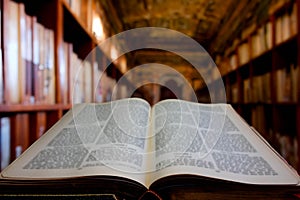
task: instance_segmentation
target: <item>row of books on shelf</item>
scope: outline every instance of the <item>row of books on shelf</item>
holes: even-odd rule
[[[47,128],[47,120],[46,122],[47,117],[45,112],[40,112],[36,113],[34,117],[28,113],[18,113],[14,115],[7,117],[0,117],[0,159],[1,157],[0,169],[2,170],[16,158],[20,156],[22,152],[23,152],[37,139],[43,134],[44,134]],[[30,124],[35,124],[35,127],[31,127]]]
[[[290,132],[275,131],[273,125],[271,128],[267,126],[268,122],[266,121],[271,120],[270,117],[271,116],[269,112],[264,106],[260,105],[256,106],[251,109],[251,125],[260,132],[267,141],[271,143],[274,148],[280,153],[282,157],[286,159],[293,167],[297,168],[299,160],[298,155],[298,144],[297,140],[296,133]],[[284,125],[287,127],[290,125]],[[288,130],[292,128],[289,128],[285,130]]]
[[[299,87],[298,82],[299,66],[295,66],[294,64],[291,64],[290,67],[286,68],[277,69],[274,74],[275,74],[275,78],[271,79],[271,72],[259,75],[253,76],[252,78],[248,78],[244,79],[242,85],[243,103],[271,103],[272,101],[271,93],[275,83],[276,102],[280,103],[287,102],[298,102],[298,91]],[[230,93],[228,99],[231,103],[239,103],[239,90],[238,83],[236,82],[230,85],[227,85],[227,89]],[[274,84],[272,83],[272,79],[274,82]]]
[[[247,40],[241,44],[237,48],[237,52],[239,59],[237,63],[235,58],[230,59],[236,62],[230,62],[234,70],[238,65],[242,65],[247,63],[251,59],[255,58],[273,47],[272,41],[272,37],[275,37],[275,45],[278,45],[296,35],[298,32],[297,25],[298,27],[297,14],[297,6],[295,2],[290,12],[286,12],[282,15],[276,17],[274,24],[270,21],[264,24],[260,27],[253,33],[249,36],[250,42]],[[275,29],[271,29],[273,25],[275,26]],[[276,30],[273,35],[272,30]],[[232,57],[237,57],[234,53]]]
[[[112,100],[112,94],[116,98],[120,99],[126,96],[127,85],[123,85],[123,89],[120,85],[117,85],[115,78],[111,77],[107,75],[107,70],[102,68],[102,66],[106,66],[107,63],[99,63],[95,60],[99,60],[99,58],[93,59],[89,56],[83,60],[78,57],[73,51],[69,51],[65,50],[65,55],[70,54],[65,57],[69,57],[69,62],[71,63],[65,65],[69,69],[69,73],[61,74],[66,76],[70,75],[69,80],[69,87],[64,94],[66,96],[70,95],[69,97],[71,102],[75,104],[78,103],[101,102],[106,102]],[[71,44],[65,43],[65,46],[72,46]],[[64,49],[73,49],[69,47]],[[66,99],[65,97],[62,99]],[[65,78],[68,79],[68,77]]]
[[[251,51],[251,55],[252,57],[256,57],[263,53],[264,52],[271,49],[272,47],[272,24],[269,20],[268,22],[259,28],[257,30],[251,37],[251,47],[252,47]],[[247,60],[246,60],[242,62],[247,62]],[[277,33],[276,34],[277,36]],[[247,46],[246,47],[247,49]]]
[[[93,90],[98,83],[92,83],[92,75],[99,75],[98,63],[90,59],[80,59],[76,53],[74,53],[72,44],[64,42],[62,50],[56,49],[54,39],[55,35],[54,31],[39,23],[37,17],[26,14],[24,4],[8,0],[5,5],[6,13],[4,25],[1,31],[1,35],[4,45],[0,49],[3,53],[4,57],[4,62],[0,64],[0,104],[54,104],[58,103],[56,90],[60,90],[61,98],[59,103],[66,104],[73,102],[91,102],[93,99]],[[58,62],[59,66],[55,66],[55,52],[60,51],[60,56]],[[95,80],[100,78],[94,77]],[[55,81],[59,78],[59,82]]]
[[[65,0],[65,3],[69,6],[71,10],[77,17],[87,30],[91,32],[92,31],[92,27],[93,9],[93,0]]]
[[[95,65],[92,60],[83,59],[79,58],[77,54],[73,52],[73,47],[71,43],[64,42],[63,47],[63,54],[60,65],[60,74],[59,74],[61,89],[61,102],[64,104],[70,103],[91,102],[92,100],[92,91],[93,87],[92,78],[93,70],[98,71],[98,69],[92,69]]]
[[[292,8],[290,12],[286,12],[282,15],[276,18],[276,34],[275,43],[278,44],[279,44],[290,38],[298,33],[298,26],[297,3],[294,3]]]
[[[258,27],[252,26],[245,30],[242,34],[242,39],[240,42],[238,39],[233,42],[232,47],[227,50],[225,54],[224,58],[219,58],[218,65],[225,65],[222,69],[222,75],[226,74],[233,70],[237,69],[238,67],[247,63],[251,60],[259,56],[265,52],[273,48],[272,39],[275,36],[275,45],[278,45],[287,40],[295,36],[298,32],[297,7],[296,3],[294,3],[290,12],[286,12],[281,15],[276,17],[274,23],[270,20]],[[272,30],[275,30],[273,34]],[[275,28],[273,29],[273,25]]]
[[[271,74],[270,72],[265,74],[257,76],[254,76],[251,84],[250,78],[243,80],[243,98],[244,103],[254,103],[261,102],[270,103],[271,101]],[[251,85],[252,83],[252,87]]]
[[[0,155],[1,161],[0,166],[0,170],[4,169],[8,164],[16,158],[23,152],[37,139],[44,134],[49,127],[47,127],[47,113],[41,111],[34,114],[24,113],[17,113],[8,117],[0,117]],[[29,125],[34,124],[34,127]]]
[[[59,74],[61,95],[61,103],[65,104],[72,103],[76,104],[77,103],[101,102],[105,100],[103,98],[103,94],[107,96],[109,95],[106,93],[113,91],[112,89],[115,85],[115,79],[107,76],[106,72],[104,72],[100,69],[99,65],[105,65],[105,63],[98,63],[95,58],[92,58],[91,54],[84,59],[79,58],[77,54],[73,50],[73,45],[64,41],[63,46],[62,56],[60,60]]]
[[[33,17],[26,14],[24,4],[11,1],[6,1],[5,7],[6,10],[4,24],[1,34],[3,42],[2,50],[4,57],[4,62],[1,63],[0,70],[3,75],[0,80],[0,102],[3,103],[3,102],[11,104],[30,103],[47,103],[51,104],[55,102],[55,78],[54,55],[54,34],[53,30],[46,28],[38,22],[36,17]]]

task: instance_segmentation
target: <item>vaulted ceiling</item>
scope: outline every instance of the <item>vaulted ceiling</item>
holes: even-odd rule
[[[285,0],[101,0],[107,18],[110,22],[112,29],[111,35],[124,31],[142,27],[159,27],[166,28],[178,31],[194,39],[207,50],[212,57],[217,54],[224,52],[227,47],[232,43],[234,39],[240,36],[241,31],[249,26],[249,24],[258,23],[268,18],[270,7],[279,2],[283,2]],[[166,63],[171,66],[179,68],[183,66],[189,66],[183,59],[179,59],[174,55],[152,49],[143,49],[145,50],[135,51],[130,54],[132,61],[130,63],[131,67],[140,64],[154,62]],[[149,34],[145,42],[145,37],[141,38],[141,42],[160,43],[165,38],[161,35],[159,40],[154,36],[157,34]],[[183,51],[189,51],[189,47],[179,46],[177,47]],[[170,35],[165,35],[166,39]]]
[[[111,22],[116,32],[142,27],[163,27],[179,31],[193,38],[212,53],[224,51],[227,42],[231,40],[239,34],[241,30],[251,22],[263,20],[268,17],[269,8],[272,4],[276,4],[278,0],[106,0],[102,1],[107,12],[108,17]]]

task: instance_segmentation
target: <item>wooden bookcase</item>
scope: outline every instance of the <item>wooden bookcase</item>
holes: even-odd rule
[[[246,121],[260,132],[275,149],[279,151],[285,159],[299,171],[300,167],[300,84],[299,80],[300,76],[300,37],[299,33],[300,27],[300,0],[287,2],[271,14],[267,20],[255,25],[256,28],[246,37],[239,39],[237,43],[227,48],[232,50],[226,55],[221,55],[221,61],[216,65],[219,67],[226,90],[227,102],[232,104],[237,111]],[[263,43],[255,43],[256,37],[259,33],[263,33]],[[283,25],[288,18],[290,20],[288,25],[289,30]],[[264,44],[263,49],[260,45]]]
[[[71,71],[75,69],[72,56],[78,57],[77,64],[84,60],[88,61],[90,69],[90,78],[85,78],[89,88],[95,88],[94,72],[107,64],[107,58],[100,58],[95,55],[100,49],[96,51],[91,51],[96,47],[98,42],[90,30],[85,26],[80,17],[75,14],[70,7],[70,5],[63,0],[48,0],[44,1],[36,0],[0,0],[1,8],[1,53],[2,69],[1,79],[2,83],[0,91],[3,92],[0,102],[0,119],[5,118],[9,118],[10,140],[10,161],[12,161],[23,151],[56,122],[62,117],[64,113],[70,109],[72,105],[72,89],[73,79]],[[18,65],[16,67],[25,73],[27,69],[31,70],[20,83],[17,77],[24,77],[24,75],[15,74],[15,79],[20,90],[18,99],[14,100],[12,94],[15,88],[10,84],[8,75],[13,76],[9,74],[11,70],[11,61],[10,52],[11,38],[9,30],[12,26],[16,32],[17,28],[13,26],[11,16],[17,14],[17,22],[16,26],[22,26],[22,16],[29,19],[30,23],[26,29],[30,33],[29,46],[21,47],[23,33],[21,27],[19,31],[19,55],[24,52],[31,56],[31,60],[29,59],[29,68],[24,69]],[[37,23],[43,33],[49,30],[53,35],[52,60],[38,56],[40,62],[35,63],[35,48],[42,48],[35,45],[35,36],[34,27]],[[38,82],[42,65],[53,61],[54,73],[50,78],[54,85],[54,87],[51,101],[39,100],[39,93],[37,91],[41,84],[44,84],[44,79]],[[88,101],[94,102],[95,98],[92,90],[88,94]],[[32,83],[27,83],[26,78],[29,73]],[[48,78],[47,73],[42,72],[42,76]],[[46,59],[45,63],[42,63],[41,59]],[[94,63],[97,63],[97,68],[94,67]],[[25,91],[27,86],[29,91]],[[11,11],[17,11],[15,14]],[[91,56],[89,52],[93,52]],[[8,128],[0,126],[0,128]]]

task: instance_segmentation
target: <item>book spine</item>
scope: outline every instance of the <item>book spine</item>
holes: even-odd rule
[[[3,57],[3,50],[2,52],[3,46],[3,33],[2,35],[3,27],[3,16],[2,18],[3,12],[3,3],[1,0],[0,5],[0,104],[3,104],[4,102],[4,74]]]
[[[11,121],[11,127],[10,129],[11,137],[10,160],[11,162],[21,155],[22,152],[29,147],[30,142],[29,125],[29,114],[25,113],[19,113],[9,118]]]
[[[2,170],[7,166],[9,165],[10,161],[10,128],[11,130],[10,123],[10,118],[8,117],[2,117],[4,118],[0,118],[0,123],[1,121],[0,128],[0,162],[1,160],[0,166],[0,170]]]
[[[250,59],[250,51],[248,42],[245,42],[241,44],[238,48],[239,64],[240,65],[246,64]]]
[[[49,75],[50,76],[49,81],[49,86],[48,103],[50,104],[54,104],[56,103],[56,99],[55,91],[56,87],[55,82],[55,68],[54,55],[55,51],[54,42],[54,31],[50,29],[48,29],[49,35],[49,39],[48,43],[49,49],[48,62],[47,60],[48,65]],[[67,70],[66,73],[67,75]]]
[[[30,133],[29,143],[31,144],[43,135],[46,131],[48,127],[47,126],[47,114],[44,112],[38,112],[31,115],[30,116],[30,121],[33,126],[30,126]]]
[[[34,102],[34,97],[33,86],[34,84],[33,79],[34,81],[33,72],[33,62],[32,58],[33,54],[32,51],[33,47],[32,44],[32,27],[32,17],[28,15],[26,15],[26,39],[25,46],[26,60],[25,58],[26,66],[26,80],[25,84],[26,90],[25,92],[28,99],[26,100],[30,103],[33,104]]]
[[[33,66],[32,64],[33,78],[33,85],[32,90],[34,98],[35,103],[38,103],[40,98],[38,97],[40,96],[38,88],[39,88],[40,82],[41,80],[37,77],[39,77],[39,66],[40,60],[39,53],[40,49],[39,40],[39,32],[37,19],[36,17],[32,17],[32,60]]]
[[[88,102],[92,102],[92,86],[91,88],[92,82],[92,78],[91,80],[92,74],[92,66],[90,62],[90,61],[85,60],[87,61],[84,61],[84,87],[83,89],[84,93],[83,97],[84,95],[84,101],[88,103]]]
[[[26,38],[26,22],[25,5],[19,2],[18,7],[18,17],[19,29],[18,36],[19,40],[18,47],[19,45],[18,52],[18,65],[19,71],[18,69],[19,77],[18,81],[20,93],[20,103],[26,103],[26,105],[29,101],[29,98],[26,93]]]
[[[18,80],[20,80],[19,73],[19,27],[19,7],[17,3],[9,0],[4,0],[4,7],[5,13],[3,21],[4,25],[3,37],[4,47],[3,45],[4,55],[4,62],[5,68],[4,75],[5,79],[4,90],[5,92],[4,97],[6,103],[17,104],[21,102],[20,90],[20,86]]]

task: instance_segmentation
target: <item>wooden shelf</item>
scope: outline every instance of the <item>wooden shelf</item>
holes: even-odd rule
[[[64,110],[67,110],[71,108],[71,105],[56,104],[52,105],[35,104],[33,105],[20,105],[22,104],[14,105],[2,105],[4,104],[0,105],[0,113],[12,113],[25,112],[29,112],[46,111]]]

